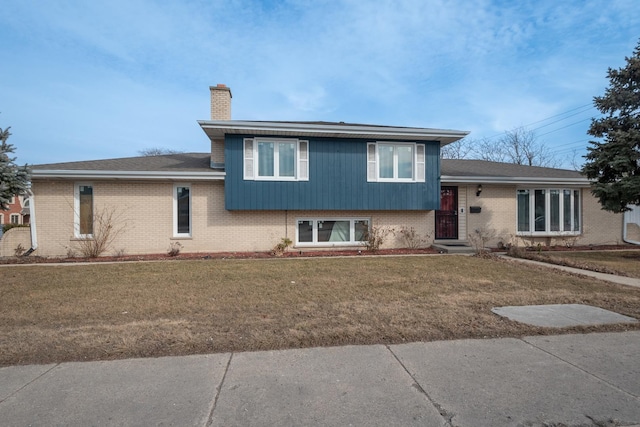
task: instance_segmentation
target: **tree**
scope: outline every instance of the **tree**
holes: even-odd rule
[[[472,153],[474,141],[466,137],[449,144],[441,148],[441,157],[445,159],[465,159]]]
[[[483,160],[491,161],[512,163],[521,165],[551,167],[557,167],[560,163],[550,151],[544,143],[537,140],[534,132],[533,132],[520,127],[506,132],[504,136],[496,141],[492,141],[485,139],[479,142],[474,150],[477,157]]]
[[[156,156],[182,153],[182,151],[173,150],[169,149],[154,147],[150,148],[148,148],[140,150],[137,152],[142,156]]]
[[[16,150],[12,145],[6,142],[11,134],[10,127],[5,129],[0,128],[0,210],[7,210],[11,198],[16,195],[25,194],[28,190],[29,186],[30,174],[27,165],[20,167],[15,164],[16,158],[8,156]]]
[[[592,119],[588,134],[604,141],[590,141],[582,172],[587,178],[592,179],[591,192],[599,199],[602,209],[617,213],[629,210],[629,205],[640,205],[640,41],[631,57],[625,57],[626,66],[617,70],[609,68],[607,73],[610,83],[603,96],[594,97],[594,105],[604,116]]]

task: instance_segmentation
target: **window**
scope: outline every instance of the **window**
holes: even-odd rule
[[[191,237],[191,205],[190,184],[176,184],[174,187],[173,197],[174,213],[174,237]]]
[[[74,194],[74,233],[76,238],[90,238],[93,234],[93,187],[89,184],[76,184]]]
[[[580,190],[564,189],[555,189],[525,189],[517,190],[517,234],[549,235],[564,234],[580,234]]]
[[[367,180],[370,182],[376,181],[385,182],[425,182],[425,146],[422,144],[406,143],[396,143],[378,142],[367,144]]]
[[[361,218],[330,218],[326,219],[300,219],[297,221],[296,238],[296,245],[301,246],[309,245],[310,246],[316,245],[320,246],[335,245],[345,246],[348,245],[361,245],[366,239],[369,228],[370,219]]]
[[[13,224],[19,224],[21,223],[20,218],[21,220],[21,216],[18,214],[11,214],[10,217],[10,223]]]
[[[293,139],[278,139],[248,138],[243,141],[244,180],[263,180],[304,181],[308,180],[308,141]]]

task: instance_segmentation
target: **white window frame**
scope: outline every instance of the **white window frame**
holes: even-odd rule
[[[416,183],[426,182],[426,148],[424,144],[413,143],[409,142],[379,141],[367,143],[367,182],[389,182]],[[413,155],[412,170],[412,178],[398,178],[398,156],[395,147],[406,147],[411,147]],[[394,146],[393,172],[394,178],[386,178],[380,177],[380,167],[379,146]]]
[[[92,183],[87,182],[74,183],[74,237],[80,239],[89,239],[93,238],[93,234],[80,234],[80,186],[90,186],[92,189],[92,212],[95,207],[95,189]]]
[[[305,140],[286,138],[245,138],[243,141],[243,174],[244,180],[269,181],[309,181],[309,141]],[[294,144],[295,149],[294,176],[290,177],[289,176],[279,177],[279,143]],[[259,160],[258,145],[263,142],[266,143],[274,143],[274,163],[273,168],[274,172],[274,176],[259,176]]]
[[[192,236],[193,222],[193,215],[192,211],[193,197],[192,185],[189,183],[175,183],[173,186],[173,238],[189,238]],[[178,233],[178,221],[179,217],[178,210],[178,188],[188,188],[189,192],[189,231],[186,233]]]
[[[370,217],[302,217],[300,218],[296,218],[295,235],[295,247],[339,247],[360,246],[364,246],[366,242],[355,240],[355,221],[367,221],[369,229],[370,231],[372,225]],[[350,235],[350,241],[346,242],[330,242],[332,241],[322,242],[318,242],[318,223],[323,221],[349,221]],[[312,242],[299,242],[299,223],[303,221],[312,221]]]
[[[582,212],[581,208],[582,192],[580,188],[562,187],[533,187],[529,188],[518,188],[515,193],[519,190],[529,190],[529,231],[518,231],[518,222],[519,206],[516,198],[516,235],[521,236],[573,236],[580,235],[582,231]],[[539,190],[543,190],[545,199],[545,231],[535,231],[536,220],[535,203],[535,192]],[[551,190],[559,191],[559,215],[558,219],[560,227],[559,231],[551,231]],[[564,220],[564,199],[563,195],[565,190],[571,192],[570,202],[571,204],[570,216],[571,230],[567,231],[563,230]],[[579,223],[576,230],[574,221],[576,217],[576,210]],[[575,194],[577,190],[579,194],[579,199],[576,205]]]
[[[22,224],[22,216],[19,214],[17,214],[13,213],[15,214],[10,214],[9,219],[9,223],[11,224],[15,224],[17,225]],[[14,223],[14,219],[15,217],[16,221]]]

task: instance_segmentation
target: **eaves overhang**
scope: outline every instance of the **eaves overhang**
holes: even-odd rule
[[[490,184],[519,185],[568,186],[577,186],[586,187],[590,185],[590,181],[586,178],[564,178],[542,177],[512,177],[490,176],[459,176],[441,175],[441,183],[466,184]]]
[[[174,171],[170,172],[162,171],[114,171],[82,170],[55,170],[37,169],[31,171],[31,179],[101,179],[124,180],[168,180],[175,181],[179,180],[198,181],[224,180],[225,176],[225,172],[216,171],[210,172],[196,172]]]
[[[374,140],[400,140],[423,141],[437,141],[442,146],[464,138],[469,132],[452,130],[386,126],[362,125],[332,123],[276,122],[232,121],[197,121],[210,139],[221,139],[227,134],[236,134],[262,136],[351,138]]]

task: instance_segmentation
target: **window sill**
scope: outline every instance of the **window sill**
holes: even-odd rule
[[[303,243],[296,244],[292,247],[297,249],[300,248],[337,248],[346,247],[350,248],[359,247],[365,247],[365,242],[359,242],[356,243],[352,242],[328,242],[312,243],[307,242]]]
[[[193,239],[192,236],[174,236],[169,239],[171,240],[191,240]]]
[[[571,237],[580,236],[582,232],[577,231],[573,232],[518,232],[517,231],[516,236],[521,237]]]

